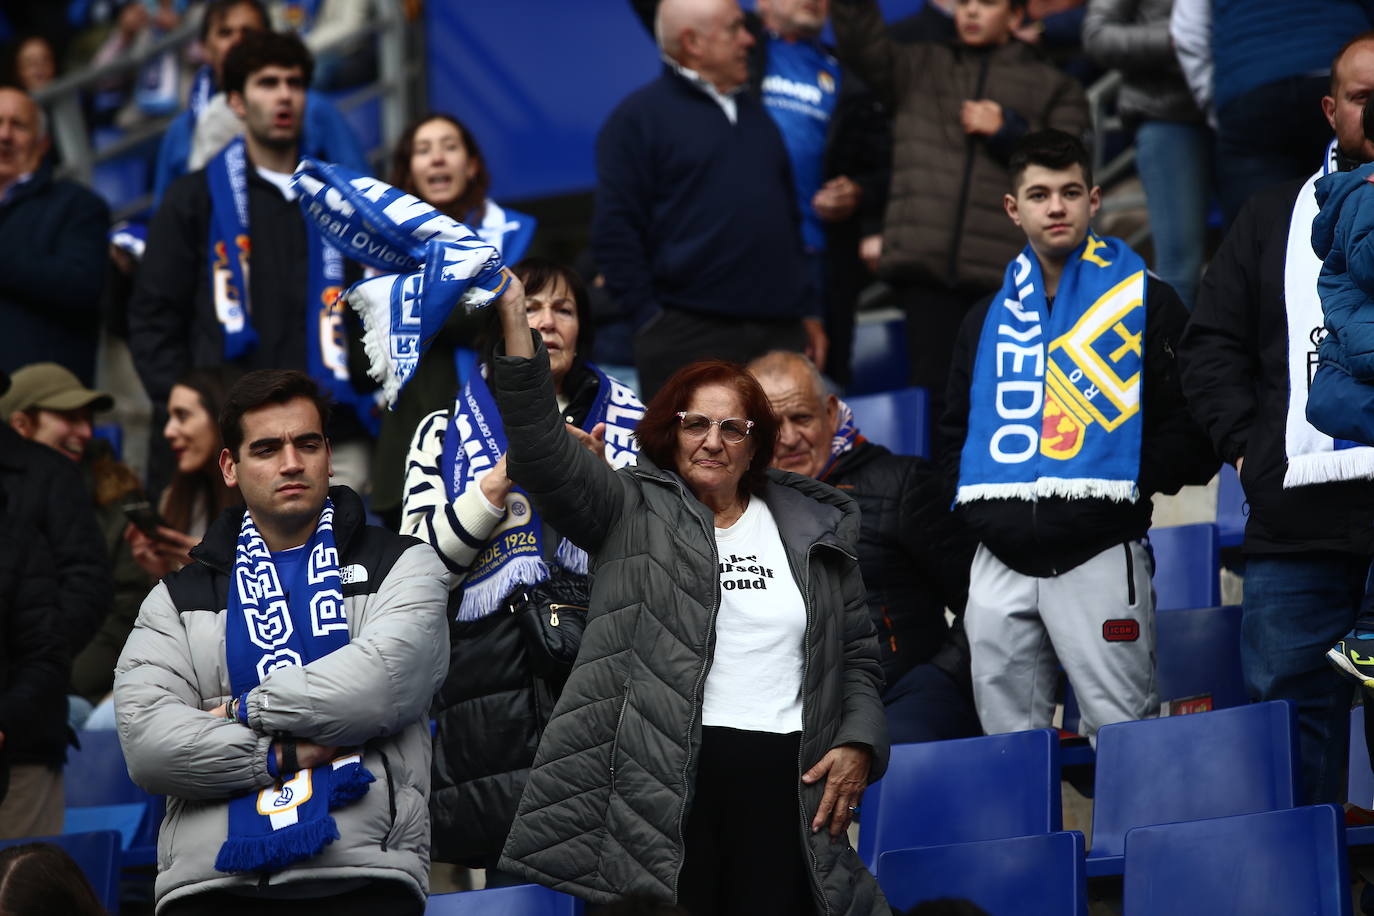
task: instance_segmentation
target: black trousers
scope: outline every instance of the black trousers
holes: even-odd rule
[[[794,916],[817,913],[810,872],[810,854],[803,844],[798,765],[800,733],[776,734],[717,727],[704,727],[695,794],[684,833],[685,855],[677,901],[694,916]]]
[[[716,359],[745,363],[772,350],[778,349],[802,352],[808,339],[800,319],[760,320],[686,311],[668,308],[664,310],[636,333],[634,341],[635,366],[639,376],[641,398],[646,404],[677,369],[699,360]]]
[[[938,462],[941,443],[937,434],[939,421],[945,407],[953,350],[963,321],[969,311],[986,293],[953,290],[935,285],[911,285],[894,289],[894,297],[905,312],[910,366],[910,384],[928,389],[931,427],[929,459]]]
[[[396,881],[377,881],[352,891],[318,898],[290,899],[247,896],[222,892],[208,892],[187,897],[167,906],[162,912],[162,916],[274,916],[374,916],[381,913],[390,916],[422,916],[425,906],[408,888]]]

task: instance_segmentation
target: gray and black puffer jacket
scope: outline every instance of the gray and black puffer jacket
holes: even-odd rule
[[[592,556],[593,586],[588,624],[577,661],[545,731],[500,866],[550,887],[602,904],[632,892],[675,900],[684,852],[682,834],[693,797],[703,691],[713,655],[715,617],[720,602],[718,562],[711,514],[672,472],[656,468],[641,456],[638,467],[614,472],[566,433],[555,404],[546,353],[537,338],[535,359],[497,358],[494,389],[509,441],[508,470],[547,520]],[[870,780],[880,778],[888,762],[888,736],[879,694],[883,676],[855,552],[859,517],[853,501],[827,485],[794,474],[771,472],[764,493],[807,604],[803,688],[803,728],[799,760],[797,829],[807,851],[819,914],[889,914],[883,895],[848,843],[808,829],[824,786],[802,786],[799,775],[835,746],[859,742],[874,749]]]
[[[231,698],[224,637],[228,595],[242,510],[227,510],[191,554],[195,562],[157,585],[146,599],[116,667],[114,691],[117,729],[131,778],[148,791],[169,796],[158,840],[157,907],[204,892],[254,887],[264,896],[307,897],[325,895],[346,879],[395,882],[422,902],[428,893],[430,829],[427,808],[432,750],[425,708],[446,673],[445,607],[451,577],[430,545],[366,524],[362,500],[346,487],[333,487],[335,535],[351,642],[309,665],[276,668],[248,693],[248,727],[205,714]],[[265,788],[274,781],[266,767],[273,739],[285,735],[329,746],[358,748],[376,780],[359,800],[332,812],[341,836],[314,856],[271,874],[225,873],[214,868],[216,855],[227,834],[228,799]]]

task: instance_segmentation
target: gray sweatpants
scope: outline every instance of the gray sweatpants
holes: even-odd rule
[[[1141,541],[1113,546],[1064,574],[1041,578],[1012,571],[980,543],[972,565],[965,626],[971,649],[975,707],[989,735],[1051,726],[1059,666],[1063,666],[1074,689],[1081,712],[1080,731],[1095,741],[1096,729],[1106,724],[1155,716],[1160,709],[1155,674],[1154,595],[1151,582],[1152,560]]]

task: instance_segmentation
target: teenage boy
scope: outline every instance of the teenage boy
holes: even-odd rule
[[[119,736],[131,777],[150,792],[168,795],[155,892],[158,914],[422,914],[428,889],[430,738],[426,717],[429,700],[446,675],[447,572],[430,546],[367,524],[361,499],[347,487],[329,487],[328,404],[312,379],[299,371],[267,370],[246,374],[230,391],[220,417],[223,481],[241,491],[246,509],[230,509],[213,522],[189,564],[150,592],[117,665],[114,693]]]
[[[934,416],[939,416],[952,345],[963,318],[972,304],[999,286],[1007,262],[1025,242],[1003,216],[999,202],[1008,182],[1008,157],[1018,137],[1051,126],[1078,136],[1088,129],[1089,115],[1083,91],[1073,79],[1046,63],[1035,49],[1011,37],[1023,17],[1025,0],[958,0],[954,8],[957,41],[902,44],[890,38],[876,0],[833,0],[833,20],[839,58],[873,88],[895,114],[891,184],[884,217],[877,273],[893,287],[898,303],[906,309],[912,383],[929,388]]]
[[[190,367],[233,363],[245,369],[294,368],[306,371],[341,405],[330,431],[341,480],[360,489],[366,484],[367,429],[376,419],[374,403],[351,386],[345,305],[337,296],[348,284],[343,257],[307,225],[289,182],[299,160],[308,86],[314,65],[308,51],[296,36],[251,30],[234,44],[223,61],[224,89],[245,130],[202,169],[174,181],[150,224],[148,243],[129,310],[129,344],[142,380],[153,403],[164,404],[175,380]]]
[[[1101,725],[1156,715],[1159,703],[1154,674],[1153,561],[1144,540],[1152,518],[1150,495],[1208,481],[1219,465],[1203,432],[1192,420],[1179,387],[1174,348],[1188,315],[1172,289],[1147,273],[1142,258],[1118,239],[1098,237],[1088,225],[1100,205],[1100,189],[1093,185],[1087,150],[1074,136],[1050,129],[1025,136],[1009,157],[1013,192],[1004,196],[1005,212],[1029,243],[1006,268],[1001,290],[970,312],[956,342],[942,427],[945,466],[958,480],[956,510],[980,543],[972,563],[966,617],[977,711],[988,734],[1050,726],[1060,662],[1079,698],[1083,732],[1092,739]]]

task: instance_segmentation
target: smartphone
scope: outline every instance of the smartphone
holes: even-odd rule
[[[139,498],[128,500],[121,505],[126,516],[133,525],[149,537],[160,540],[164,539],[158,530],[159,526],[168,526],[166,522],[147,499]]]

